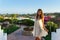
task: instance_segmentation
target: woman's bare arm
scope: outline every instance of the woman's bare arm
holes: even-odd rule
[[[48,31],[44,24],[44,17],[42,19],[44,31],[45,29],[48,33]]]

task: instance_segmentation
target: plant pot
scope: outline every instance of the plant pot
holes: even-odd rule
[[[22,30],[22,35],[28,36],[32,36],[33,34],[32,35],[33,28],[29,29],[30,28],[24,28],[23,32]]]
[[[33,28],[24,28],[25,31],[33,31]]]

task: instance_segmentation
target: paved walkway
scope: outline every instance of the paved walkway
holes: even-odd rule
[[[24,27],[25,26],[21,26],[21,28],[16,31],[12,33],[7,36],[7,40],[33,40],[36,39],[32,36],[26,36],[22,35],[22,31]]]

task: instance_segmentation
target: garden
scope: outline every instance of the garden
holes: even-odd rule
[[[17,25],[13,23],[17,21],[16,19],[11,20],[13,19],[6,19],[0,18],[0,23],[3,23],[1,25],[2,27],[1,28],[5,31],[3,32],[9,34],[15,31],[21,27],[15,26]]]
[[[21,27],[16,26],[16,24],[21,25],[25,25],[28,26],[23,29],[24,30],[23,34],[26,35],[30,35],[31,34],[32,36],[31,32],[32,34],[34,23],[34,21],[29,19],[17,20],[19,19],[6,19],[0,18],[0,23],[3,23],[1,26],[3,27],[1,28],[5,30],[3,31],[8,34],[9,34],[15,31]],[[51,40],[51,32],[56,32],[56,30],[58,27],[59,26],[55,23],[51,21],[49,21],[46,23],[46,27],[49,31],[47,36],[43,38],[45,38],[45,40]],[[9,24],[8,23],[4,24],[5,21],[6,23],[8,20]],[[8,27],[6,26],[9,25]]]
[[[56,32],[56,30],[58,28],[58,25],[55,23],[51,21],[49,21],[46,23],[46,27],[49,30],[48,35],[46,37],[44,37],[45,38],[45,40],[51,40],[51,32]],[[21,24],[26,25],[28,27],[24,28],[24,31],[25,33],[24,33],[24,36],[25,34],[28,35],[33,31],[33,27],[30,27],[34,25],[34,21],[30,20],[30,19],[24,19],[24,20],[21,20]],[[27,34],[26,33],[27,32]],[[26,32],[25,31],[26,31]],[[28,32],[27,31],[28,31]],[[28,33],[29,33],[29,34]]]

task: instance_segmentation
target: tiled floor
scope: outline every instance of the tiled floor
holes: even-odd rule
[[[36,39],[32,36],[26,36],[22,35],[22,29],[18,29],[18,30],[8,35],[7,40],[33,40]],[[21,27],[24,28],[24,26]]]

